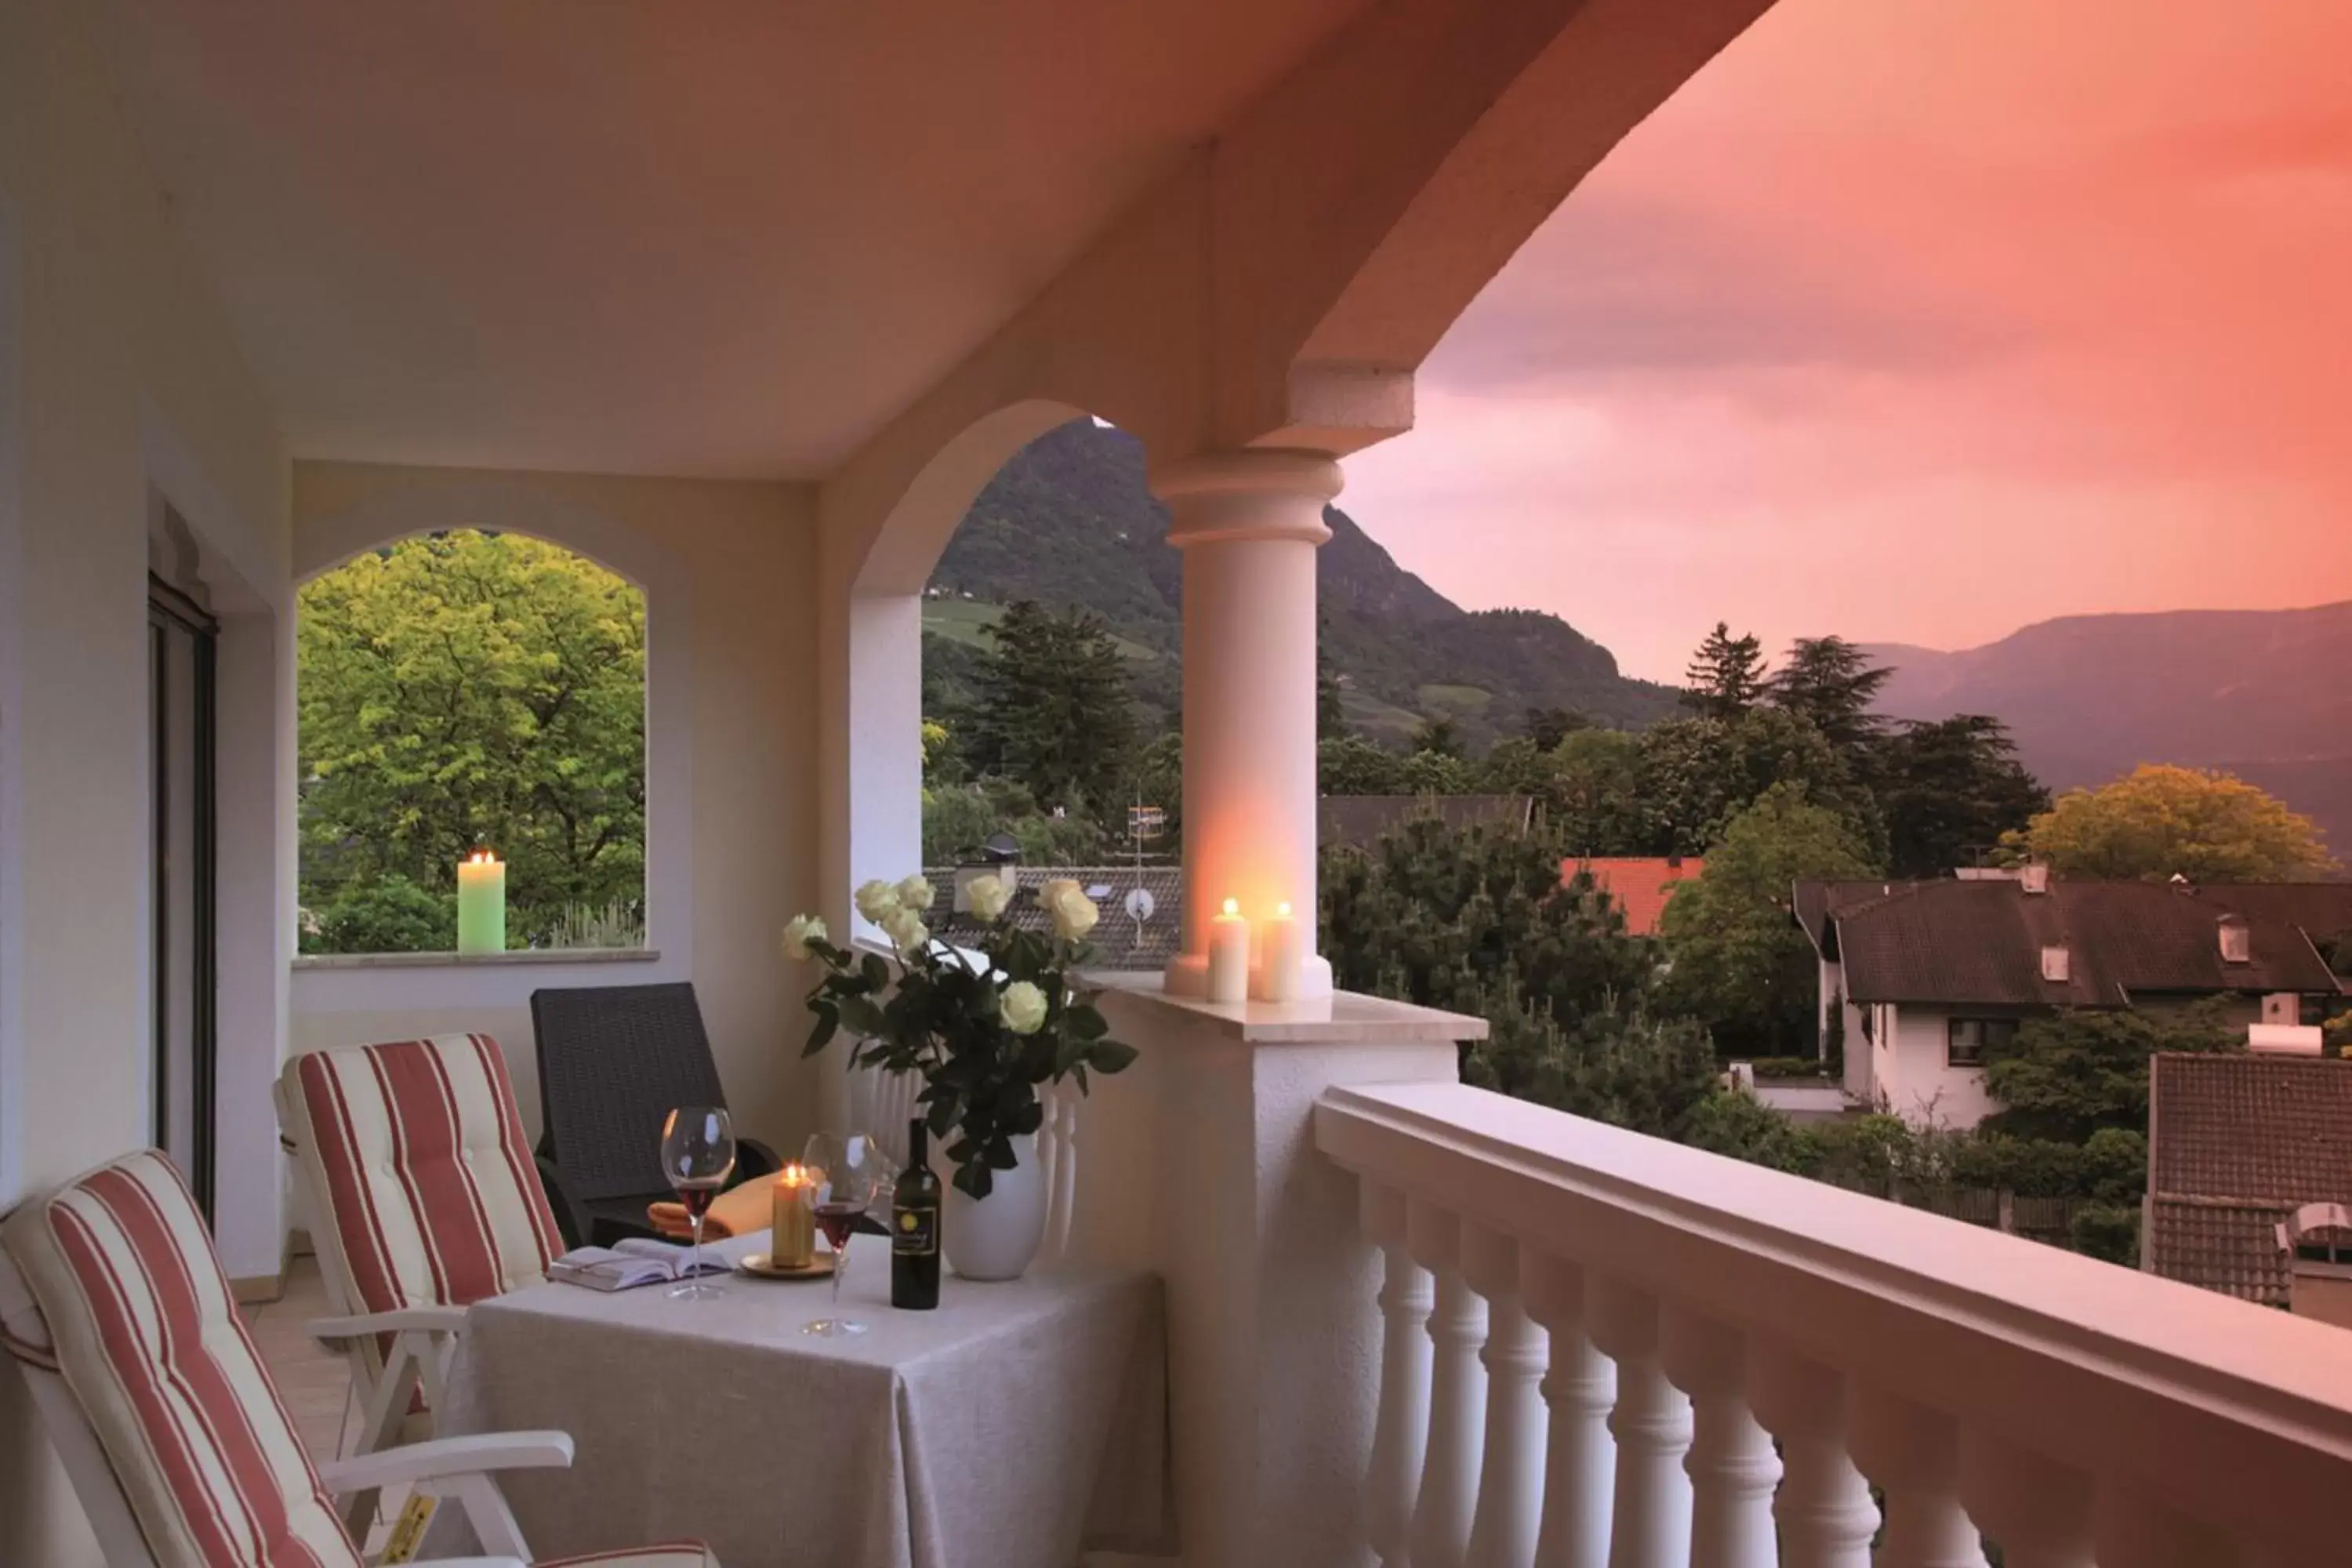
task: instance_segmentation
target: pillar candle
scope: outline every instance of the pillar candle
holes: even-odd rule
[[[772,1186],[771,1266],[781,1268],[807,1268],[813,1260],[814,1219],[810,1198],[814,1186],[804,1167],[795,1163],[786,1165]]]
[[[1239,1004],[1247,998],[1250,965],[1250,927],[1240,914],[1236,899],[1224,899],[1221,912],[1213,918],[1207,948],[1207,1000],[1219,1004]]]
[[[1286,901],[1279,904],[1274,917],[1265,922],[1259,933],[1260,957],[1256,994],[1259,1000],[1273,1003],[1287,1003],[1298,999],[1304,958],[1304,928],[1302,922],[1294,917],[1291,905]]]
[[[479,850],[457,866],[457,952],[461,954],[483,954],[505,951],[505,865],[487,850]]]

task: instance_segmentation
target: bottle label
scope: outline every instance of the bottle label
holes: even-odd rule
[[[894,1210],[892,1237],[894,1256],[921,1257],[936,1254],[939,1245],[939,1208],[898,1207]]]

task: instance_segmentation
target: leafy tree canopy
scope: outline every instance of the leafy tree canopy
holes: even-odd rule
[[[2004,854],[2011,862],[2040,861],[2062,876],[2089,879],[2165,880],[2176,875],[2201,883],[2308,879],[2336,868],[2316,825],[2264,791],[2225,773],[2147,763],[2126,777],[2094,790],[2070,790],[2022,828],[2002,836]]]
[[[645,607],[642,595],[620,577],[564,549],[527,536],[463,531],[404,541],[314,578],[299,595],[298,688],[302,903],[312,918],[311,943],[445,941],[425,906],[453,894],[456,862],[477,847],[493,847],[509,864],[509,941],[520,944],[554,930],[566,905],[641,905],[645,879]]]
[[[1661,932],[1673,963],[1666,993],[1681,1008],[1706,1023],[1720,1050],[1741,1057],[1797,1054],[1813,1045],[1817,974],[1811,946],[1788,912],[1791,889],[1800,878],[1864,878],[1875,870],[1866,848],[1843,817],[1810,801],[1801,785],[1787,783],[1773,785],[1735,818],[1708,853],[1702,876],[1679,887],[1661,916]]]
[[[1878,743],[1874,768],[1876,797],[1886,822],[1891,872],[1900,878],[1931,878],[1985,861],[1996,850],[2005,835],[2024,828],[2035,814],[2049,810],[2050,795],[2016,759],[2014,742],[2000,720],[1979,715],[1959,715],[1937,722],[1906,722]]]
[[[2104,1129],[2140,1133],[2147,1124],[2149,1058],[2158,1052],[2209,1052],[2233,1049],[2243,1038],[2226,1023],[2221,1003],[2210,1002],[2171,1013],[2149,1009],[2081,1010],[2025,1021],[2011,1039],[1988,1043],[1986,1074],[1988,1089],[2004,1108],[1982,1123],[1987,1132],[2084,1144]]]

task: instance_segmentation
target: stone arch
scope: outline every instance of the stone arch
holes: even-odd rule
[[[644,980],[690,977],[694,916],[693,831],[694,688],[690,577],[685,563],[654,540],[614,517],[524,478],[438,476],[378,491],[347,506],[310,516],[298,504],[291,569],[298,585],[383,545],[421,535],[473,527],[527,534],[573,552],[624,578],[644,595],[646,609],[646,942],[662,956]]]

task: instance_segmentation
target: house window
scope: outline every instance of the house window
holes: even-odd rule
[[[2004,1047],[2015,1037],[2017,1023],[2011,1019],[1984,1019],[1954,1017],[1948,1022],[1947,1066],[1958,1068],[1979,1068],[1984,1065],[1988,1047]]]

